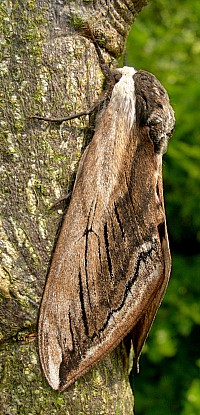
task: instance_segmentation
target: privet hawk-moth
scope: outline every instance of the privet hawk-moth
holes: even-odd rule
[[[163,198],[162,171],[162,156],[165,151],[174,126],[174,114],[166,91],[154,75],[142,70],[136,71],[130,67],[124,67],[115,71],[117,81],[113,89],[110,100],[98,123],[93,137],[81,159],[69,207],[62,226],[48,276],[41,307],[39,321],[39,350],[42,367],[49,383],[53,389],[63,390],[84,374],[100,359],[115,348],[126,335],[131,331],[136,361],[138,360],[141,350],[165,291],[170,273],[171,263]]]

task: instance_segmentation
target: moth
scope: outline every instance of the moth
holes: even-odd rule
[[[174,126],[174,115],[167,92],[153,74],[126,66],[115,71],[116,83],[112,91],[109,103],[98,121],[94,135],[83,155],[80,162],[70,204],[63,223],[48,275],[40,311],[38,341],[41,364],[48,383],[54,390],[63,390],[88,371],[92,366],[115,348],[127,334],[131,332],[135,358],[137,362],[156,313],[164,295],[169,279],[171,264],[163,196],[162,171],[162,157],[165,151]]]

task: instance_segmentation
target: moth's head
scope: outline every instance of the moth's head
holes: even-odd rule
[[[174,112],[170,104],[168,95],[165,89],[153,74],[142,70],[137,71],[132,67],[125,67],[113,70],[112,73],[115,84],[113,89],[111,98],[112,104],[123,111],[130,129],[131,129],[135,123],[138,128],[148,128],[149,135],[154,145],[154,150],[156,154],[162,154],[166,153],[168,141],[172,134],[175,122]]]
[[[148,127],[150,137],[154,145],[154,149],[157,154],[162,154],[166,153],[168,141],[173,132],[175,121],[174,112],[170,104],[168,95],[165,89],[153,74],[142,70],[136,72],[133,76],[135,86],[136,102],[136,122],[139,127]]]
[[[137,71],[132,67],[125,66],[121,68],[116,68],[112,70],[112,74],[115,80],[115,82],[117,82],[122,78],[120,77],[125,76],[129,77],[130,75],[132,78]]]

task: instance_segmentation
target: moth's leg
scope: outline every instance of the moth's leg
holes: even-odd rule
[[[89,115],[93,112],[94,112],[97,107],[100,106],[105,99],[105,97],[104,96],[100,96],[99,100],[89,109],[78,113],[74,113],[68,116],[61,118],[51,118],[35,115],[29,116],[30,119],[35,119],[50,122],[61,123],[65,121],[67,121],[84,116]]]
[[[60,123],[84,116],[89,115],[93,112],[99,107],[100,107],[103,102],[110,98],[111,93],[113,88],[115,84],[115,78],[112,71],[110,70],[109,66],[105,61],[102,54],[101,49],[88,23],[84,28],[81,29],[82,34],[86,37],[92,40],[96,50],[99,60],[99,64],[102,72],[106,80],[106,88],[100,96],[98,100],[92,107],[87,110],[83,111],[79,113],[74,113],[70,115],[65,117],[55,118],[51,118],[35,115],[29,116],[29,118],[34,119],[45,121],[49,122]]]

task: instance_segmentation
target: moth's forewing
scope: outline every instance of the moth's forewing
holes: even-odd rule
[[[134,116],[134,86],[131,79],[118,96],[116,92],[97,127],[96,131],[80,165],[69,208],[64,221],[53,258],[45,289],[40,312],[39,325],[39,348],[41,363],[46,377],[52,388],[62,390],[67,387],[110,351],[133,329],[135,353],[138,356],[164,292],[167,283],[170,265],[166,232],[161,238],[161,228],[165,229],[165,217],[161,185],[161,169],[162,155],[156,155],[149,128],[133,122]],[[123,103],[128,97],[130,101],[125,112]],[[130,130],[130,110],[132,126]]]
[[[135,356],[135,365],[138,372],[139,370],[139,357],[143,346],[153,322],[166,290],[169,280],[171,269],[171,258],[169,246],[165,215],[163,216],[163,221],[161,221],[158,227],[158,232],[160,239],[162,254],[162,260],[164,265],[163,272],[161,275],[160,282],[154,292],[152,292],[152,296],[149,302],[147,307],[139,320],[132,330],[132,337],[133,345]],[[159,194],[162,194],[163,189],[162,186],[162,176],[159,184],[158,182]],[[164,215],[164,209],[163,196],[162,198],[162,203],[160,207],[160,214],[162,211]]]

